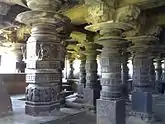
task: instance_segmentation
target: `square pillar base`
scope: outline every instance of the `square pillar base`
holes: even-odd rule
[[[150,116],[152,116],[152,94],[153,93],[149,92],[135,91],[137,92],[133,92],[132,95],[132,108],[135,115],[138,116],[138,115],[141,116],[148,118]]]
[[[56,104],[52,105],[25,105],[25,114],[33,116],[50,116],[53,111],[59,111],[60,107],[60,105],[59,104]]]
[[[97,111],[97,124],[125,124],[125,113],[126,115],[125,108],[125,101],[123,99],[113,100],[106,100],[98,99],[97,102],[96,113]]]
[[[91,107],[92,107],[92,108],[96,106],[96,99],[99,99],[100,97],[100,89],[94,89],[88,88],[84,88],[84,101],[86,105],[86,106]]]
[[[84,84],[78,83],[77,86],[77,93],[81,96],[85,95],[84,94]]]
[[[152,107],[153,111],[153,112],[157,119],[159,119],[161,121],[165,121],[165,116],[164,118],[165,113],[164,109],[165,111],[165,95],[153,95],[153,109]]]

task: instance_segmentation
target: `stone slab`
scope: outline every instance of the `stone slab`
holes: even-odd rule
[[[10,97],[3,82],[1,80],[0,82],[0,116],[6,115],[10,113],[11,111],[12,113],[12,105]]]
[[[123,99],[115,100],[106,100],[98,99],[97,102],[97,108],[96,106],[97,112],[96,110],[97,116],[97,124],[125,124],[125,101]]]

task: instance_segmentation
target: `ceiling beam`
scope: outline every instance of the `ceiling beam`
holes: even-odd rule
[[[154,8],[162,6],[165,6],[165,0],[121,0],[119,4],[119,8],[120,7],[127,5],[133,4],[138,6],[139,8],[143,10],[147,9]]]
[[[68,16],[72,21],[73,24],[82,24],[86,23],[85,17],[86,17],[88,13],[87,11],[87,9],[88,11],[87,6],[83,5],[77,5],[72,8],[64,12],[64,15]]]
[[[165,13],[163,14],[155,15],[149,18],[149,22],[152,22],[156,25],[164,26],[165,24]]]

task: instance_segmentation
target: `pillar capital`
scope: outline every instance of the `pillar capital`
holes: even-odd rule
[[[140,36],[128,37],[127,38],[130,42],[131,40],[133,44],[134,45],[129,48],[129,49],[132,53],[133,55],[138,54],[140,54],[144,56],[152,58],[153,57],[149,55],[151,55],[152,44],[151,46],[150,44],[159,40],[158,37],[149,35],[144,35]]]
[[[138,19],[140,13],[140,9],[137,6],[133,5],[127,5],[123,7],[118,7],[118,2],[120,1],[114,0],[108,0],[110,1],[104,0],[98,0],[100,1],[93,0],[91,1],[85,0],[85,3],[88,7],[88,16],[86,18],[87,22],[94,25],[99,23],[111,21],[115,22],[132,23]]]
[[[63,1],[65,0],[45,0],[47,1],[43,0],[26,0],[28,8],[32,9],[32,10],[47,11],[52,11],[50,12],[58,11],[61,7],[61,6],[65,4],[63,3],[69,0],[67,0]]]
[[[101,47],[97,44],[93,42],[88,42],[84,44],[85,46],[85,53],[87,56],[92,55],[97,56],[100,52],[96,50],[100,48]]]

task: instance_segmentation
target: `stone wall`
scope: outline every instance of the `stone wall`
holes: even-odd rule
[[[2,80],[6,86],[7,89],[9,94],[11,95],[18,94],[24,94],[25,92],[25,88],[27,85],[25,81],[25,76],[27,75],[23,74],[0,74],[0,79],[2,79]]]

